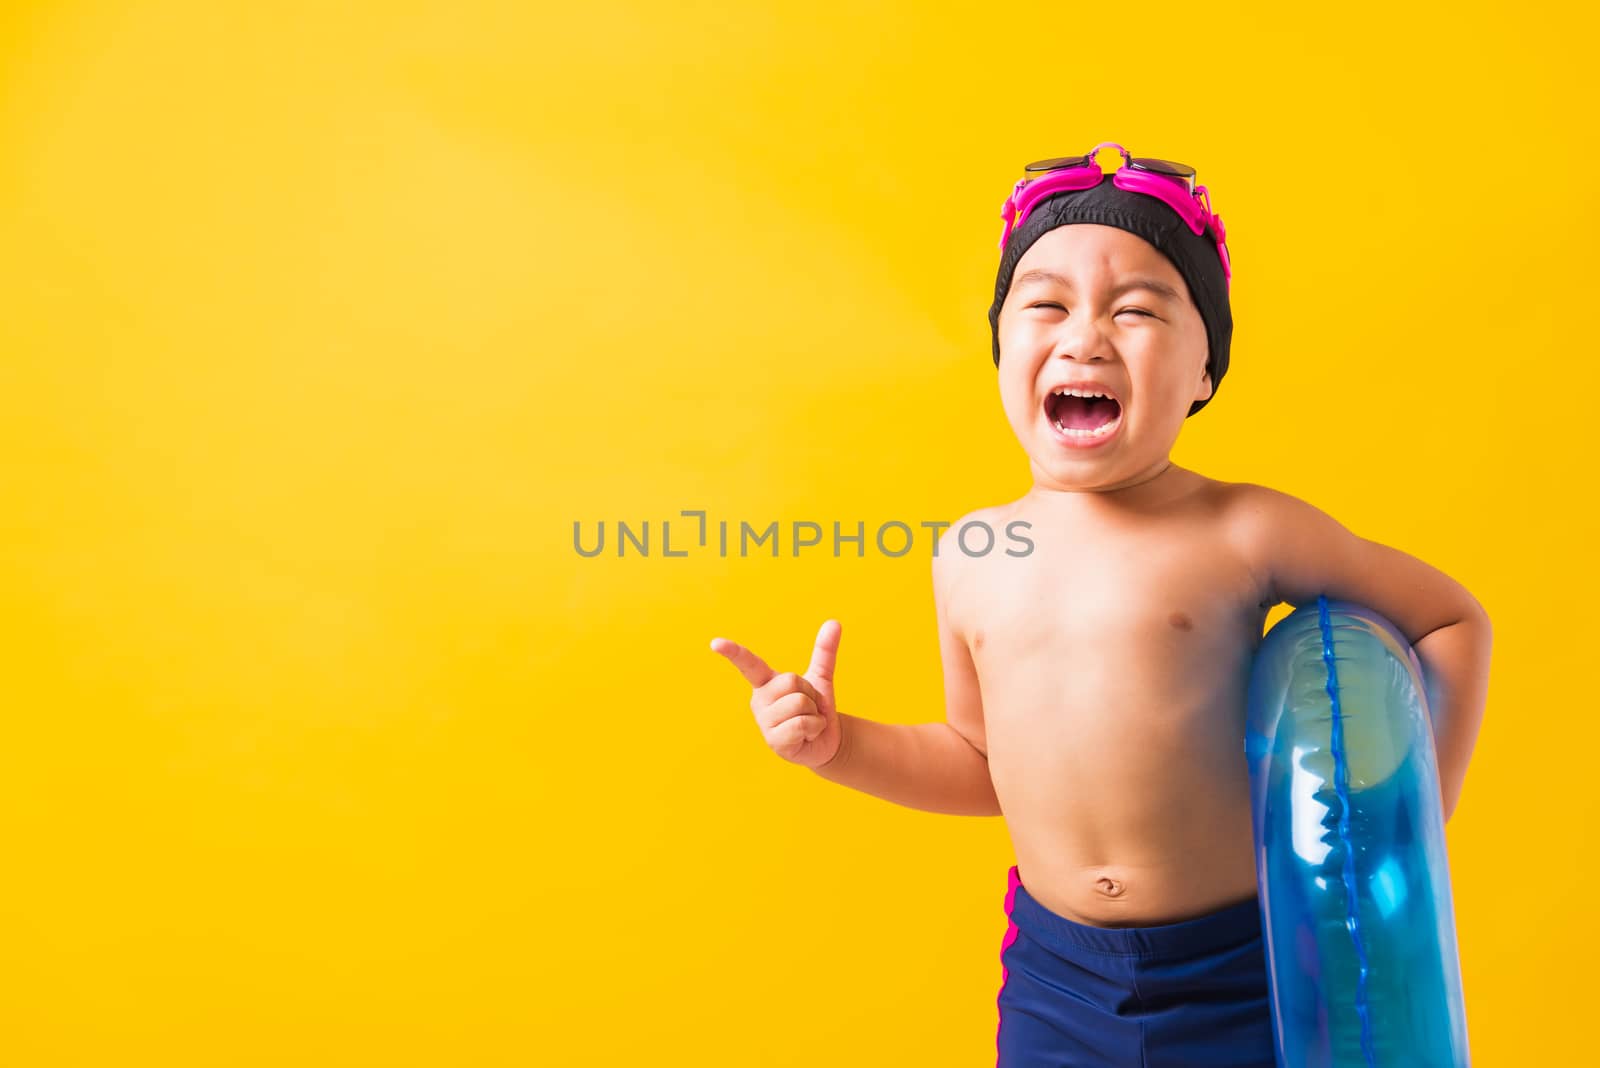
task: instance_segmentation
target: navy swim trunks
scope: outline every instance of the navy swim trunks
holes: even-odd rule
[[[998,997],[997,1068],[1275,1068],[1275,1057],[1259,900],[1254,897],[1203,916],[1173,924],[1113,928],[1081,924],[1043,907],[1021,884],[1017,866],[1009,868],[1006,908],[1009,924],[1001,947],[1002,983]]]

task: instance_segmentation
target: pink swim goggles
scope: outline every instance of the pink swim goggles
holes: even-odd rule
[[[1063,191],[1088,189],[1100,184],[1104,174],[1094,159],[1101,147],[1114,147],[1121,153],[1124,163],[1112,176],[1115,187],[1156,197],[1175,210],[1194,234],[1201,235],[1211,226],[1227,282],[1231,289],[1231,266],[1225,242],[1225,230],[1221,216],[1212,211],[1206,186],[1194,186],[1195,169],[1185,164],[1150,158],[1131,158],[1127,150],[1114,142],[1102,142],[1084,156],[1047,159],[1027,164],[1025,169],[1031,176],[1019,180],[1003,204],[1002,217],[1006,224],[999,243],[1002,251],[1012,231],[1023,224],[1034,205],[1044,198]]]

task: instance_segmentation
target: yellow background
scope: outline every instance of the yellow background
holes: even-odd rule
[[[980,1065],[992,1062],[1008,843],[1002,822],[913,812],[830,784],[768,752],[748,712],[748,688],[706,645],[721,633],[799,671],[822,619],[841,618],[840,707],[854,714],[907,723],[943,717],[925,539],[906,557],[662,558],[660,523],[692,508],[735,522],[948,520],[1023,492],[1028,471],[997,404],[987,323],[1003,197],[1025,161],[1109,141],[1196,165],[1228,227],[1235,271],[1233,364],[1214,402],[1186,426],[1173,458],[1213,476],[1278,486],[1451,573],[1480,597],[1497,626],[1489,710],[1450,842],[1468,1018],[1480,1066],[1583,1063],[1596,958],[1593,662],[1596,165],[1589,86],[1595,33],[1537,5],[1459,5],[1412,17],[1403,5],[982,7],[943,13],[922,4],[456,4],[7,4],[0,39],[0,572],[4,741],[0,745],[0,1062],[9,1065]],[[577,556],[573,522],[652,524],[651,557]]]

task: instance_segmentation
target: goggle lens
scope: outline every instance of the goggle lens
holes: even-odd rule
[[[1132,168],[1185,179],[1190,179],[1196,176],[1196,170],[1192,167],[1181,163],[1151,158],[1138,158],[1130,160],[1129,164]]]
[[[1063,169],[1082,167],[1089,165],[1092,157],[1087,155],[1072,157],[1061,157],[1042,160],[1033,162],[1026,165],[1025,172],[1042,172]]]

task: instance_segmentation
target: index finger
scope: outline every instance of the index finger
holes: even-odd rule
[[[765,661],[752,651],[730,640],[718,637],[711,640],[711,649],[728,659],[753,687],[760,687],[772,679],[776,673]]]

